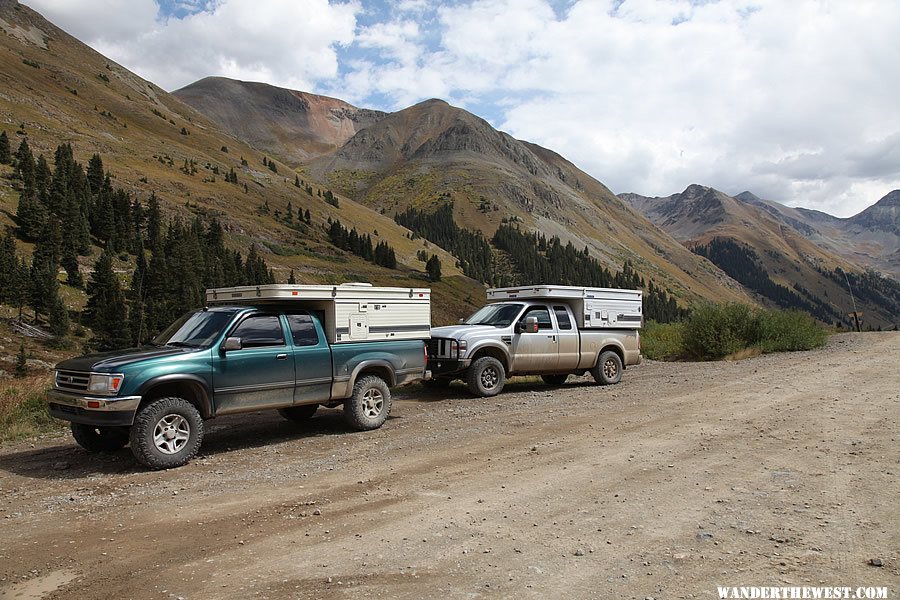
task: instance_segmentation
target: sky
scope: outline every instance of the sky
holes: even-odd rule
[[[512,135],[555,150],[618,193],[666,196],[697,182],[733,194],[746,190],[768,199],[845,216],[855,214],[900,185],[900,1],[887,0],[479,0],[439,2],[435,0],[23,0],[50,20],[117,62],[170,91],[212,74],[335,96],[362,107],[393,111],[435,96],[472,112]]]

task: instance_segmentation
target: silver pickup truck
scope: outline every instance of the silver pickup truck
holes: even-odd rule
[[[514,375],[541,375],[546,383],[556,386],[563,385],[570,374],[582,375],[590,371],[597,384],[618,384],[624,367],[640,363],[639,331],[635,328],[578,329],[578,322],[569,303],[548,298],[544,300],[518,300],[489,304],[458,325],[433,328],[428,343],[428,367],[433,374],[430,386],[447,386],[453,379],[462,379],[474,395],[485,397],[494,396],[502,390],[508,377]]]

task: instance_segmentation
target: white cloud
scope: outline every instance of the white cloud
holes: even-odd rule
[[[516,136],[553,148],[614,190],[664,196],[697,182],[735,193],[748,189],[763,197],[849,216],[900,185],[900,112],[896,108],[900,90],[900,3],[875,0],[724,0],[709,2],[682,0],[580,0],[555,7],[547,0],[478,0],[455,3],[409,0],[386,3],[329,3],[325,0],[222,0],[187,18],[157,21],[157,5],[150,0],[26,0],[52,20],[140,74],[170,90],[212,73],[328,93],[364,106],[395,110],[431,96],[487,108],[484,116]],[[365,13],[377,20],[358,27],[356,18]]]
[[[151,0],[28,0],[28,4],[96,49],[166,89],[174,89],[209,75],[220,75],[240,79],[263,81],[287,87],[311,90],[318,80],[336,77],[338,70],[337,48],[354,40],[357,13],[361,10],[356,2],[330,3],[326,0],[259,0],[252,2],[241,0],[222,0],[208,5],[208,9],[181,18],[157,19],[158,6]]]
[[[675,0],[578,1],[558,18],[545,0],[486,0],[438,9],[439,47],[421,50],[417,60],[364,61],[347,78],[358,101],[375,92],[392,99],[396,108],[426,97],[469,98],[497,104],[496,121],[511,134],[555,149],[615,190],[664,196],[697,181],[735,194],[747,188],[773,199],[849,215],[869,205],[900,182],[900,161],[890,160],[900,152],[900,112],[895,108],[900,86],[900,47],[895,40],[900,24],[900,4],[879,2],[737,0],[703,3]]]

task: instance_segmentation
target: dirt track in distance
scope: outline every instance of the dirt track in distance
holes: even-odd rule
[[[428,597],[713,598],[718,585],[809,585],[888,586],[896,598],[900,576],[900,333],[834,335],[823,350],[766,356],[730,363],[647,363],[627,370],[620,385],[601,388],[575,378],[559,390],[532,383],[513,383],[501,396],[488,400],[470,398],[458,383],[448,392],[400,390],[387,425],[375,432],[348,433],[339,410],[323,410],[309,423],[296,426],[266,412],[210,421],[201,457],[185,467],[160,473],[138,470],[128,449],[109,455],[88,455],[64,435],[0,448],[0,598],[417,598]]]

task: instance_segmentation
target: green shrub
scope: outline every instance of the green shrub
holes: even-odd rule
[[[684,339],[685,324],[680,322],[670,323],[658,323],[650,320],[643,328],[640,335],[642,354],[649,359],[656,360],[676,360],[685,356]]]
[[[755,310],[746,305],[730,303],[726,304],[705,304],[694,309],[683,330],[683,344],[685,356],[697,359],[717,359],[749,349],[757,349],[762,352],[809,350],[824,345],[828,333],[809,315],[800,311]]]
[[[828,334],[809,314],[798,311],[761,311],[757,316],[757,327],[758,337],[755,344],[764,352],[774,352],[808,350],[819,347],[825,344]]]
[[[753,338],[751,330],[753,325],[752,311],[748,305],[729,303],[727,304],[705,304],[695,308],[685,325],[684,338],[685,351],[690,357],[700,359],[715,359],[737,352],[748,346],[747,340]]]

